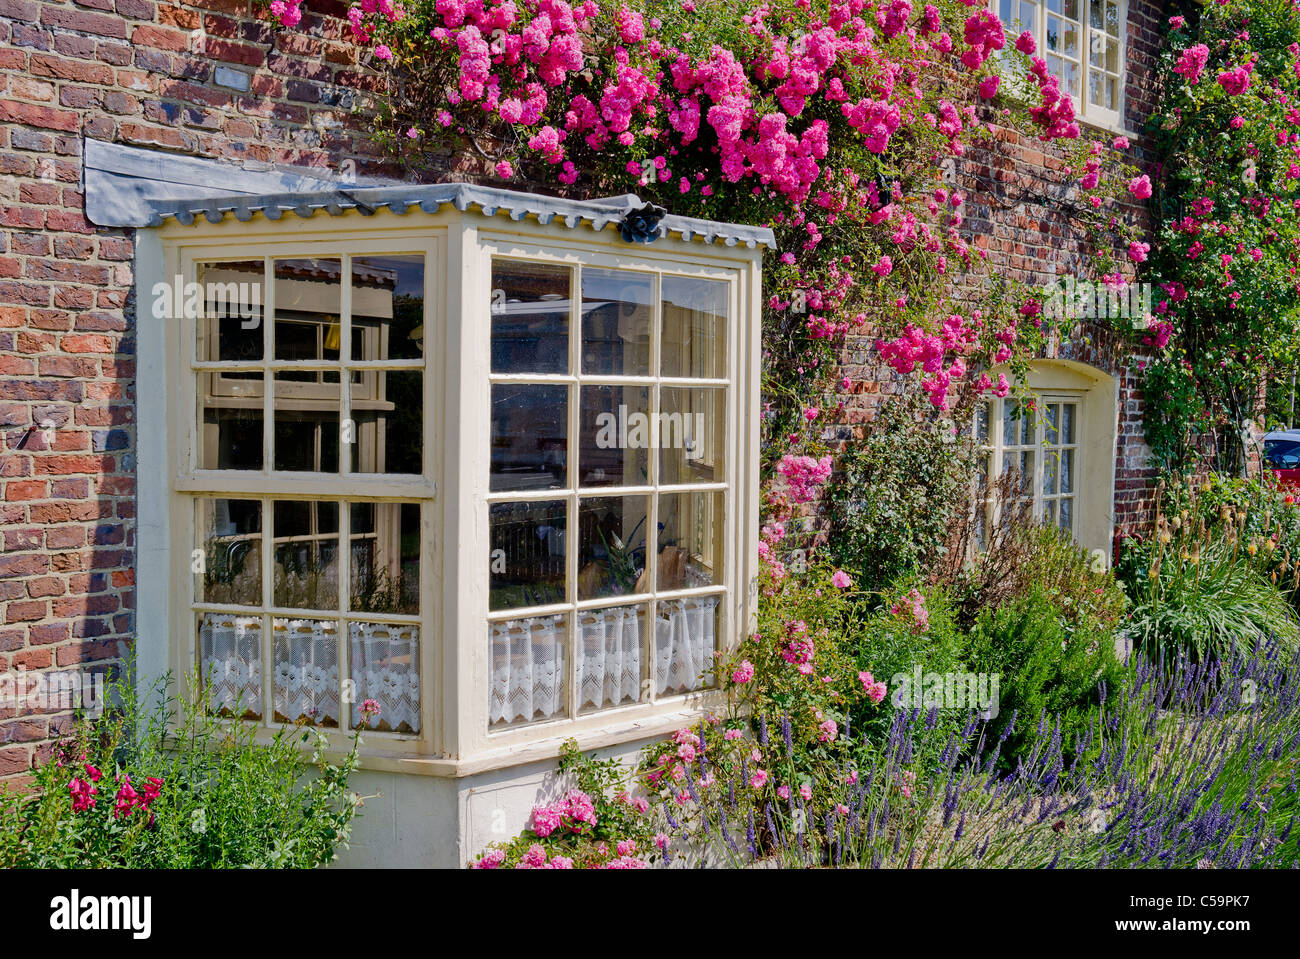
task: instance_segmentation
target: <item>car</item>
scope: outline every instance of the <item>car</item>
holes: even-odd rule
[[[1286,489],[1300,491],[1300,429],[1270,431],[1263,438],[1263,454],[1264,466],[1275,474],[1279,486]]]

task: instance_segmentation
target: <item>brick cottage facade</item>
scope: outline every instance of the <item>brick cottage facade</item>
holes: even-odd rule
[[[129,660],[136,623],[137,474],[165,467],[137,460],[135,230],[95,225],[87,216],[82,166],[88,140],[249,165],[258,171],[285,165],[328,173],[353,159],[361,173],[401,177],[367,141],[366,77],[345,37],[342,2],[316,3],[298,32],[276,32],[255,18],[247,0],[77,0],[0,0],[0,488],[0,672],[111,668]],[[1061,163],[1043,144],[1007,132],[958,168],[969,198],[968,224],[995,269],[1013,278],[1039,282],[1064,274],[1088,276],[1089,249],[1059,202],[1071,190]],[[1152,481],[1141,433],[1142,401],[1125,346],[1098,328],[1053,350],[1050,356],[1104,373],[1118,398],[1113,508],[1104,525],[1114,529],[1142,523]],[[1153,64],[1163,5],[1133,0],[1127,4],[1123,123],[1114,131],[1130,133],[1136,163],[1151,160],[1138,132],[1152,103]],[[25,712],[0,703],[0,778],[21,783],[53,739],[69,727],[66,711]],[[840,438],[849,439],[899,383],[892,374],[873,373],[869,341],[846,347],[846,372],[856,383],[846,402]],[[465,179],[474,169],[464,157],[448,157],[447,179]]]

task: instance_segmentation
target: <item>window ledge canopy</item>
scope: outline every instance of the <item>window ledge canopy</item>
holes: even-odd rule
[[[92,221],[105,226],[160,226],[170,221],[190,226],[200,218],[219,224],[228,214],[245,223],[259,214],[273,221],[289,214],[308,219],[321,210],[334,217],[353,210],[367,217],[384,209],[401,216],[415,208],[432,215],[448,204],[461,212],[476,211],[489,218],[504,212],[515,222],[534,217],[541,225],[558,224],[575,230],[585,223],[595,232],[620,227],[629,216],[643,212],[649,206],[635,194],[581,201],[464,183],[400,184],[369,181],[352,185],[329,179],[279,171],[249,172],[230,164],[169,155],[86,140],[85,190]],[[772,229],[665,214],[653,225],[654,237],[676,236],[683,240],[776,249]],[[246,192],[245,186],[252,186],[259,192]]]

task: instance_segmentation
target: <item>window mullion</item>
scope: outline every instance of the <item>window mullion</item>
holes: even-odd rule
[[[263,475],[270,477],[272,473],[274,449],[273,444],[274,423],[274,374],[270,366],[273,357],[275,302],[274,259],[269,255],[264,258],[263,320],[262,325],[263,342],[262,365],[263,389]]]

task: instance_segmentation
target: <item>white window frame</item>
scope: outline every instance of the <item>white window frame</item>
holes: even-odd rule
[[[255,217],[247,222],[169,222],[137,232],[136,283],[139,322],[138,415],[139,497],[137,663],[141,678],[185,675],[195,666],[197,653],[190,562],[195,540],[193,496],[207,494],[298,499],[421,501],[422,511],[420,654],[422,721],[418,735],[366,732],[362,763],[366,768],[452,777],[553,758],[568,737],[587,750],[666,734],[726,702],[719,689],[675,695],[500,732],[489,733],[488,532],[490,413],[490,259],[495,255],[726,278],[731,284],[725,464],[729,499],[722,615],[727,631],[718,635],[719,650],[743,638],[753,627],[757,604],[760,324],[762,247],[672,234],[647,245],[624,243],[615,226],[591,229],[443,206],[435,213],[378,211],[371,215]],[[426,256],[424,476],[294,473],[285,482],[261,472],[216,474],[194,468],[198,390],[193,388],[194,333],[183,322],[149,316],[153,285],[189,271],[197,260],[425,252]],[[329,736],[336,754],[343,750],[346,716]],[[255,734],[265,740],[275,732],[265,714]]]
[[[1080,122],[1115,132],[1129,133],[1125,122],[1129,17],[1128,0],[1100,0],[1104,4],[1112,1],[1118,8],[1118,67],[1116,108],[1112,110],[1089,102],[1090,75],[1098,69],[1091,64],[1092,33],[1099,32],[1090,25],[1091,0],[1078,0],[1081,17],[1080,60],[1080,93],[1073,98],[1077,118]],[[1010,0],[1012,23],[1002,22],[1007,39],[1006,49],[1011,51],[1017,37],[1026,28],[1020,23],[1017,10],[1023,2],[1035,7],[1035,23],[1031,31],[1037,48],[1035,55],[1047,60],[1047,19],[1049,15],[1047,0]],[[1018,81],[1008,85],[1014,90],[1021,90],[1028,99],[1036,101],[1037,95],[1031,86]],[[1000,19],[1004,0],[988,0],[988,9]],[[1059,76],[1062,92],[1067,92],[1065,77]]]

